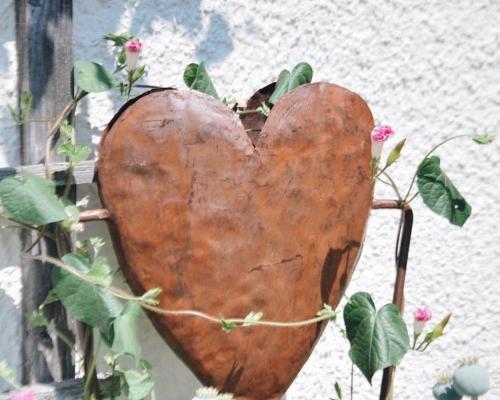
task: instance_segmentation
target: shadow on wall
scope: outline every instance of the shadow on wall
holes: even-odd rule
[[[145,29],[150,29],[155,20],[161,20],[170,21],[178,25],[192,38],[195,45],[195,54],[199,61],[204,61],[208,64],[218,63],[224,60],[233,50],[233,40],[231,36],[231,28],[227,20],[224,15],[217,11],[210,11],[208,27],[204,29],[203,17],[206,12],[202,8],[201,0],[180,0],[155,1],[154,4],[147,4],[148,7],[141,7],[141,0],[134,2],[134,7],[130,25],[130,31],[136,33],[142,32]],[[123,2],[125,9],[128,2]],[[155,10],[154,14],[150,10]]]

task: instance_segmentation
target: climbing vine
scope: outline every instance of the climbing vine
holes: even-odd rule
[[[100,398],[114,399],[123,394],[131,400],[140,400],[154,394],[154,383],[151,377],[151,365],[142,358],[137,325],[143,309],[163,315],[202,319],[218,325],[229,334],[235,329],[255,329],[260,326],[278,328],[295,328],[327,321],[336,322],[337,314],[331,305],[325,304],[307,320],[287,321],[267,320],[262,310],[249,310],[246,316],[216,316],[196,310],[175,310],[157,301],[162,288],[155,288],[137,297],[113,285],[114,272],[106,258],[99,254],[105,242],[98,237],[72,243],[70,232],[80,232],[83,228],[80,215],[87,205],[85,200],[74,204],[68,197],[72,181],[67,180],[62,196],[57,196],[50,160],[50,149],[58,137],[57,153],[67,158],[70,170],[89,157],[91,150],[89,146],[79,143],[76,131],[75,111],[80,101],[92,93],[116,90],[127,100],[135,91],[157,87],[139,84],[146,72],[146,67],[140,64],[142,42],[132,34],[109,34],[103,38],[115,48],[116,62],[111,72],[98,62],[80,61],[75,62],[75,78],[76,88],[74,97],[62,111],[47,134],[45,165],[46,178],[24,173],[0,181],[0,217],[4,223],[1,227],[31,230],[37,235],[34,245],[43,238],[56,242],[59,257],[31,256],[30,249],[25,249],[24,255],[54,266],[53,288],[37,313],[26,316],[33,326],[46,326],[75,352],[79,351],[73,337],[68,337],[55,329],[44,313],[44,306],[55,301],[61,302],[72,317],[90,327],[99,335],[91,367],[85,375],[85,399]],[[431,316],[421,312],[416,316],[412,345],[405,322],[395,305],[387,304],[378,309],[369,293],[360,292],[350,297],[343,311],[345,335],[351,346],[349,353],[352,362],[370,382],[377,371],[399,364],[409,350],[424,351],[443,334],[449,319],[449,314],[421,339],[424,326]],[[419,164],[407,189],[402,191],[389,172],[399,161],[407,140],[402,138],[390,151],[382,164],[383,144],[396,133],[388,126],[376,126],[372,132],[372,176],[374,180],[390,187],[402,209],[419,197],[435,213],[447,219],[452,225],[463,226],[471,214],[471,207],[442,168],[440,159],[435,152],[444,144],[457,139],[470,139],[481,146],[494,140],[490,134],[457,135],[444,140],[433,147]],[[299,63],[291,70],[282,70],[276,77],[275,89],[268,100],[255,109],[248,110],[218,93],[204,62],[188,64],[182,77],[188,88],[202,92],[222,102],[240,114],[257,113],[267,117],[281,98],[294,89],[312,81],[314,69],[306,62]],[[90,384],[99,350],[106,347],[104,359],[111,372],[108,378],[100,381],[98,391]],[[19,110],[11,109],[12,118],[19,124],[29,123],[30,93],[22,93]],[[221,394],[215,389],[204,388],[194,398],[231,398],[231,394]],[[0,374],[19,391],[16,380],[8,366],[0,364]],[[121,362],[131,358],[135,367],[126,369]],[[342,388],[336,383],[334,387],[337,398],[342,399]]]

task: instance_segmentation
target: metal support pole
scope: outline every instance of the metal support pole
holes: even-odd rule
[[[391,200],[375,200],[373,204],[373,209],[397,209],[401,210],[402,216],[402,224],[400,227],[400,239],[398,246],[396,264],[396,278],[393,296],[393,302],[402,315],[404,306],[404,290],[407,264],[410,245],[413,222],[413,212],[409,204],[401,204],[400,202]],[[395,368],[392,366],[384,370],[383,375],[380,396],[379,400],[389,400],[388,396],[392,391],[392,387]]]

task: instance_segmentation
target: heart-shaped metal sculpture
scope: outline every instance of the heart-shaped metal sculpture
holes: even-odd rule
[[[110,213],[110,229],[120,264],[133,291],[139,295],[157,286],[163,289],[159,298],[161,307],[180,310],[192,309],[223,317],[243,317],[251,311],[262,311],[266,320],[295,321],[312,318],[324,303],[337,305],[349,281],[359,255],[372,199],[370,132],[374,124],[369,108],[359,96],[341,87],[326,83],[316,83],[299,87],[282,98],[273,109],[254,145],[237,115],[222,103],[198,92],[169,90],[151,92],[129,103],[113,120],[102,140],[98,169],[101,200]],[[159,333],[203,383],[236,394],[236,399],[280,399],[307,359],[324,327],[325,323],[296,328],[251,327],[226,333],[218,325],[194,317],[167,317],[149,314]]]

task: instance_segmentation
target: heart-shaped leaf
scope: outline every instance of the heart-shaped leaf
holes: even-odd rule
[[[184,72],[183,78],[186,85],[190,88],[201,92],[209,95],[219,100],[219,96],[214,86],[203,62],[199,63],[201,64],[192,63],[187,66]]]
[[[78,86],[83,90],[90,93],[101,92],[109,90],[116,86],[118,83],[112,73],[107,70],[101,65],[93,62],[83,61],[76,61],[75,64],[77,72],[76,73],[75,80]]]
[[[132,302],[128,302],[120,316],[113,321],[114,336],[112,348],[115,353],[120,354],[128,354],[132,356],[139,361],[141,350],[138,335],[138,324],[140,319],[143,314],[142,309],[137,303]]]
[[[57,150],[57,154],[63,155],[67,157],[72,164],[75,165],[87,159],[91,152],[91,147],[87,145],[83,144],[75,144],[68,142],[60,145]]]
[[[148,371],[144,371],[140,372],[135,370],[128,370],[123,373],[124,388],[129,400],[142,400],[148,396],[151,392],[154,386],[154,383]]]
[[[370,383],[375,372],[398,363],[409,349],[409,340],[407,328],[395,305],[387,304],[377,311],[371,297],[368,293],[361,292],[353,295],[344,309],[344,319],[347,337],[351,345],[349,355],[354,364],[358,367]]]
[[[288,92],[304,84],[309,83],[312,81],[313,72],[312,68],[308,63],[302,62],[295,66],[291,73],[287,70],[283,70],[280,74],[278,78],[275,90],[269,99],[269,103],[273,105],[277,103],[278,100]]]
[[[436,156],[432,156],[427,158],[419,165],[417,173],[417,183],[420,194],[424,202],[431,210],[447,219],[453,224],[459,226],[463,226],[471,214],[471,207],[457,189],[449,178],[442,170],[440,166],[440,159]]]
[[[102,330],[107,330],[109,326],[110,321],[121,314],[123,307],[121,302],[101,288],[90,284],[64,270],[55,269],[53,275],[53,280],[55,285],[52,291],[72,315],[76,319],[84,322],[91,326],[100,328]],[[73,253],[69,253],[62,257],[62,260],[69,266],[80,272],[88,275],[92,269],[92,265],[89,259],[81,254]],[[94,269],[94,274],[98,270],[102,270],[102,268]]]
[[[55,186],[53,182],[24,172],[19,178],[6,178],[0,182],[0,203],[8,214],[17,221],[27,224],[36,225],[43,225],[63,220],[68,217],[64,206],[55,193]]]

